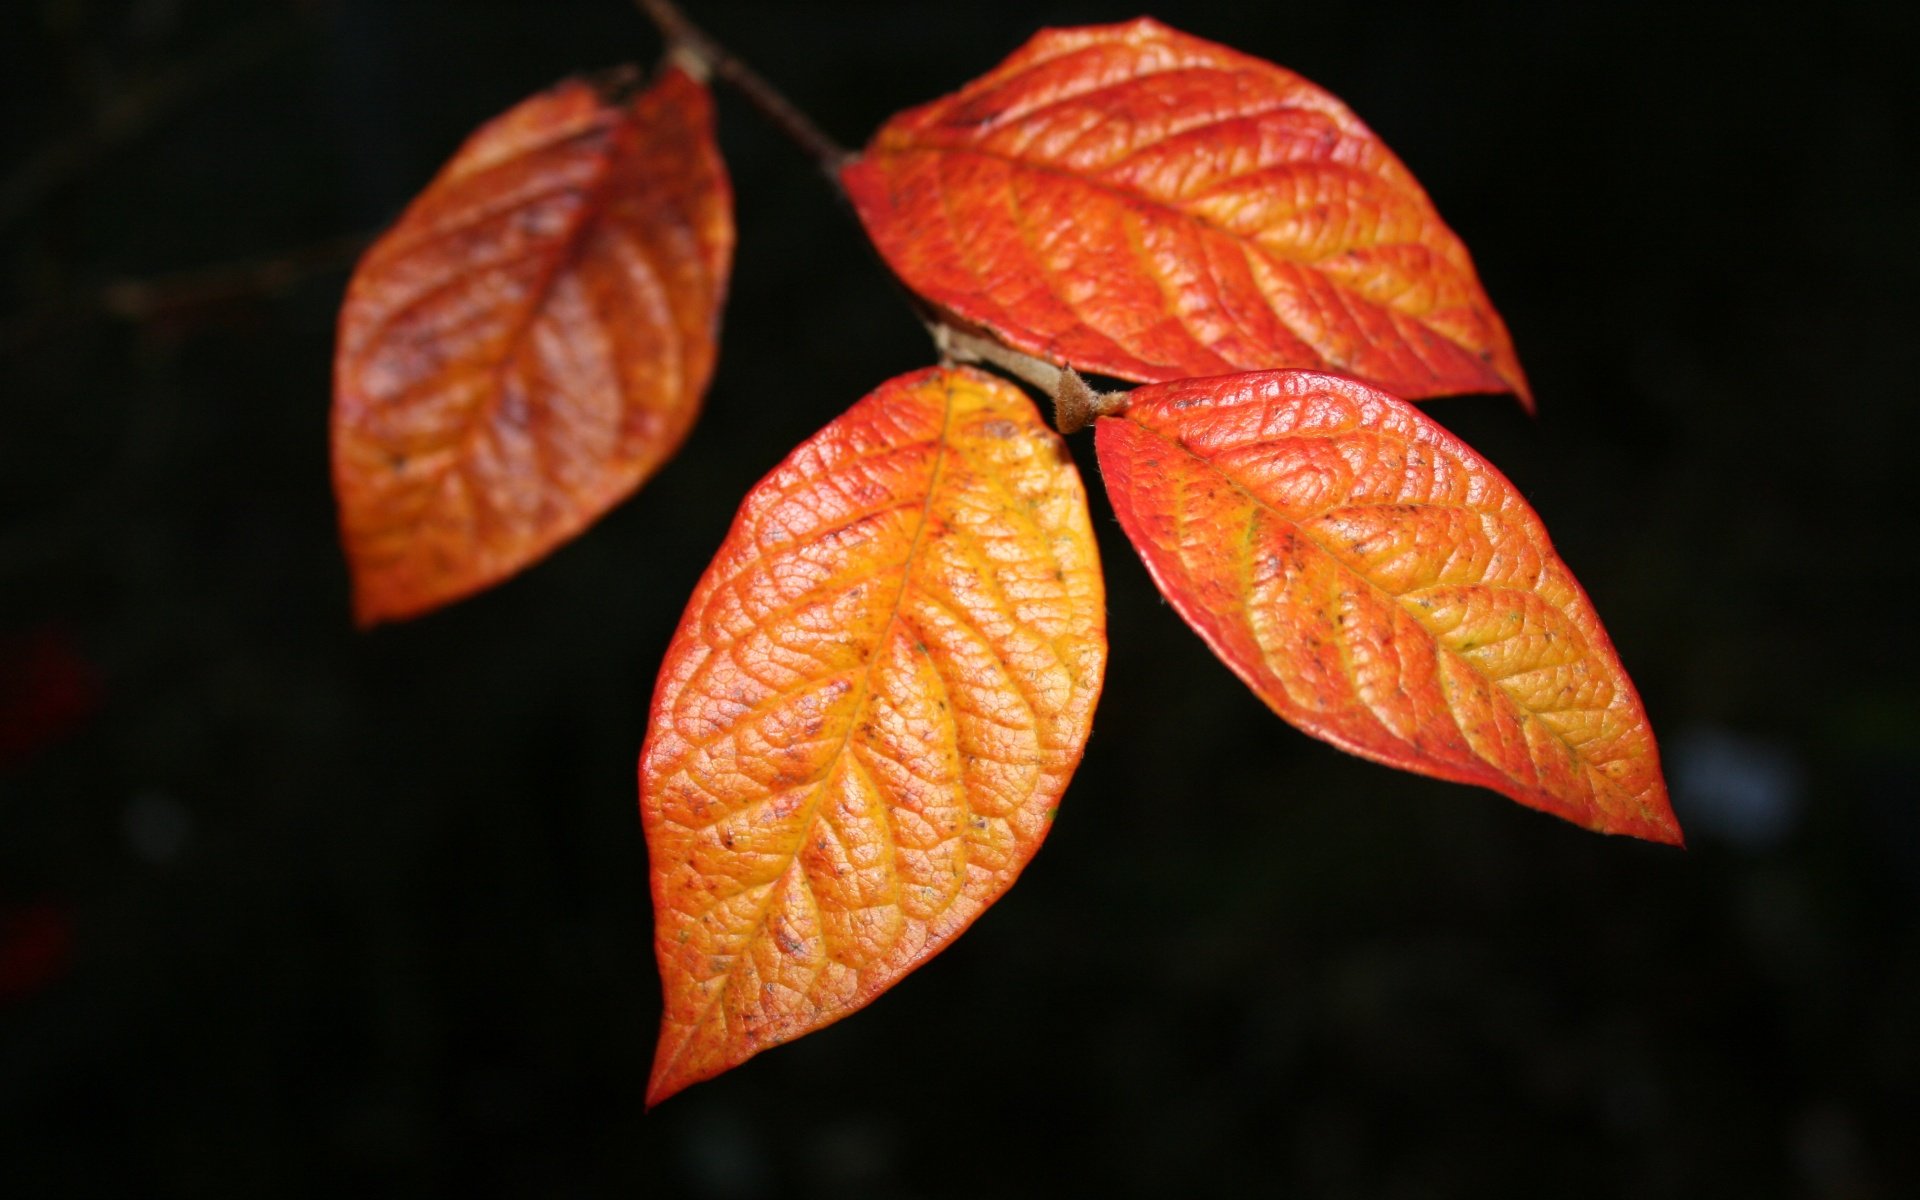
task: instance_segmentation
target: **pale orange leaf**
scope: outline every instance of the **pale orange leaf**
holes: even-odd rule
[[[639,773],[666,1004],[649,1103],[858,1009],[947,944],[1009,887],[1039,846],[1083,749],[1105,662],[1103,589],[1081,481],[1063,446],[1019,389],[970,369],[931,369],[891,380],[805,443],[749,494],[722,548],[692,597],[662,667]]]

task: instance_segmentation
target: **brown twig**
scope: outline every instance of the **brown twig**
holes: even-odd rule
[[[1054,403],[1056,430],[1067,435],[1086,427],[1095,417],[1114,414],[1124,408],[1128,392],[1097,393],[1072,367],[1062,367],[1014,349],[994,339],[956,327],[940,318],[922,318],[944,361],[982,363],[994,366],[1050,396]]]
[[[636,5],[659,29],[668,42],[668,56],[701,79],[716,75],[734,87],[780,130],[813,158],[841,196],[846,196],[839,172],[855,156],[820,130],[816,124],[767,81],[691,21],[672,0],[635,0]],[[1126,403],[1127,392],[1100,393],[1092,389],[1078,373],[1014,349],[984,334],[953,325],[940,311],[908,289],[908,299],[932,337],[943,362],[986,363],[1053,398],[1056,428],[1065,435],[1083,428],[1096,417],[1120,411]]]
[[[1057,394],[1069,370],[1013,349],[995,340],[957,327],[936,317],[923,320],[943,360],[947,362],[982,363],[994,366],[1049,395]]]
[[[839,171],[854,155],[831,138],[763,77],[697,26],[670,0],[635,0],[637,6],[659,29],[669,44],[669,54],[699,77],[717,76],[736,89],[788,138],[805,150],[839,190]]]

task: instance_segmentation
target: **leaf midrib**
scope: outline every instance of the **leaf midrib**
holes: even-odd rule
[[[932,442],[937,448],[917,526],[901,564],[901,580],[887,612],[886,620],[875,638],[850,713],[847,729],[829,756],[803,808],[803,815],[797,826],[802,832],[785,867],[769,884],[767,894],[743,937],[742,945],[749,948],[762,934],[782,884],[800,864],[800,850],[817,820],[826,782],[848,750],[854,732],[860,724],[858,715],[871,697],[874,673],[881,654],[895,627],[911,581],[913,563],[920,549],[951,448],[948,439],[954,408],[954,390],[950,380],[944,384],[944,400],[941,427]],[[736,954],[713,994],[697,1017],[685,1026],[690,1032],[669,1060],[655,1069],[655,1077],[666,1078],[685,1056],[698,1030],[706,1025],[719,1008],[737,976],[742,954]]]
[[[1168,201],[1050,163],[1025,158],[1001,151],[971,146],[953,146],[922,142],[909,142],[899,146],[876,149],[872,158],[909,154],[950,155],[972,155],[1074,183],[1106,195],[1128,207],[1144,206],[1195,224],[1206,231],[1251,248],[1280,262],[1317,269],[1317,264],[1340,256],[1339,252],[1312,259],[1303,255],[1281,257],[1270,247],[1246,235],[1227,228],[1202,215],[1176,206]],[[1258,170],[1291,165],[1311,166],[1358,177],[1373,182],[1378,178],[1349,165],[1323,160],[1313,160],[1298,164],[1268,164]],[[1367,243],[1368,248],[1408,245],[1425,246],[1421,242],[1379,241]],[[1344,292],[1351,290],[1329,276],[1329,284]],[[1213,185],[1228,182],[1255,172],[1243,172]],[[1441,224],[1436,213],[1428,212],[1434,224]],[[1413,313],[1405,314],[1414,319],[1422,319]],[[1376,303],[1361,297],[1366,304]]]
[[[1182,441],[1133,418],[1129,413],[1116,418],[1124,419],[1146,432],[1173,446],[1246,498],[1251,506],[1288,525],[1304,540],[1326,555],[1343,573],[1356,579],[1373,592],[1390,600],[1396,609],[1407,613],[1428,637],[1438,652],[1444,652],[1481,678],[1509,705],[1542,728],[1573,755],[1579,764],[1611,782],[1605,771],[1538,714],[1518,701],[1495,679],[1471,660],[1448,647],[1402,602],[1399,595],[1388,590],[1348,564],[1328,545],[1293,518],[1285,515],[1212,461],[1195,452]],[[1475,757],[1517,785],[1524,786],[1523,782],[1499,768],[1468,743]],[[1407,742],[1369,711],[1369,716],[1400,742]],[[1640,798],[1615,784],[1616,789],[1640,807]],[[1561,800],[1542,788],[1534,787],[1526,790]]]

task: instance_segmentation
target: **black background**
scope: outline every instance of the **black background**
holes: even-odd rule
[[[671,467],[577,542],[502,588],[417,622],[356,635],[335,536],[325,443],[332,328],[346,265],[132,321],[97,310],[103,285],[294,251],[386,223],[476,123],[571,71],[655,57],[658,37],[623,1],[22,0],[0,17],[0,299],[0,639],[71,648],[100,699],[67,735],[0,768],[0,911],[18,943],[51,926],[55,951],[0,999],[0,1190],[10,1195],[979,1196],[1278,1192],[1306,1196],[1920,1195],[1920,770],[1911,534],[1920,233],[1912,70],[1916,7],[1846,3],[1706,8],[1670,2],[1175,4],[1156,16],[1298,70],[1345,98],[1413,168],[1473,252],[1539,393],[1537,422],[1495,397],[1429,406],[1521,485],[1597,603],[1661,733],[1688,852],[1593,836],[1485,793],[1395,774],[1315,744],[1275,721],[1158,601],[1094,487],[1110,592],[1113,661],[1090,748],[1051,838],[1017,889],[950,950],[862,1014],[641,1113],[659,1000],[633,773],[659,653],[742,493],[794,444],[888,376],[929,363],[930,346],[847,214],[801,156],[723,94],[720,131],[736,187],[741,240],[720,365],[701,425]],[[693,13],[845,141],[987,69],[1040,25],[1126,19],[1136,10],[1091,3],[713,3]],[[9,713],[31,712],[33,680],[17,667]]]

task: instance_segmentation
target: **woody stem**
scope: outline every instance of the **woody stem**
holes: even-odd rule
[[[809,155],[839,190],[839,171],[854,155],[823,131],[761,75],[696,25],[670,0],[634,0],[637,6],[656,26],[668,42],[669,54],[699,78],[718,77],[734,88],[770,122]]]

